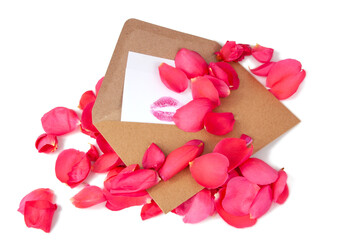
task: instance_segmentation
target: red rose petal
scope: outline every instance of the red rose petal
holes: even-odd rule
[[[102,155],[101,155],[92,166],[92,171],[98,173],[103,173],[107,172],[116,167],[120,165],[125,166],[125,165],[116,153],[106,153]]]
[[[24,215],[24,219],[27,227],[35,228],[43,230],[45,232],[50,232],[53,216],[57,208],[57,205],[50,202],[51,201],[43,200],[38,200],[34,201],[27,201],[25,204]]]
[[[184,131],[189,132],[196,132],[201,130],[204,126],[204,118],[206,113],[210,112],[214,108],[214,104],[210,100],[206,98],[201,98],[199,99],[195,99],[191,101],[177,110],[173,117],[173,120],[177,127]]]
[[[268,76],[269,73],[272,68],[275,64],[275,62],[267,62],[253,69],[250,69],[250,71],[254,74],[258,76]]]
[[[94,145],[90,144],[91,145],[90,148],[86,154],[86,157],[91,161],[96,161],[99,157],[99,153],[97,149]]]
[[[226,186],[226,185],[231,179],[235,177],[240,176],[238,172],[234,169],[228,173],[228,177],[226,181],[222,186]]]
[[[95,90],[96,96],[97,96],[103,81],[104,77],[103,77],[99,80],[98,81],[95,87],[96,92]]]
[[[199,156],[203,153],[204,149],[204,142],[200,140],[196,139],[194,139],[189,141],[184,145],[189,145],[196,146],[198,147],[198,151],[196,155]]]
[[[228,159],[224,155],[217,153],[209,153],[196,158],[190,163],[190,171],[192,176],[196,181],[198,183],[204,187],[212,189],[222,186],[228,178],[228,169],[229,163]]]
[[[292,75],[284,78],[280,81],[274,84],[273,86],[270,90],[270,92],[280,100],[283,100],[288,98],[294,94],[297,90],[299,86],[302,82],[306,76],[306,72],[303,70],[296,75]]]
[[[87,208],[96,205],[105,201],[106,200],[103,194],[103,190],[96,186],[86,186],[79,192],[74,196],[71,199],[72,204],[76,207],[79,208]]]
[[[88,132],[93,133],[94,137],[95,136],[100,133],[99,132],[93,124],[92,119],[92,109],[94,105],[94,102],[92,102],[85,106],[85,107],[82,113],[81,120],[81,125],[82,129],[83,129]]]
[[[191,161],[198,156],[200,147],[204,147],[202,142],[198,148],[198,146],[190,145],[185,145],[172,151],[167,157],[163,165],[158,172],[159,172],[160,177],[165,181],[171,178],[180,171],[188,166],[189,162]]]
[[[142,160],[142,164],[143,168],[152,169],[158,170],[163,164],[165,160],[165,156],[161,149],[154,143],[152,143],[148,148],[145,153]]]
[[[243,48],[243,52],[241,56],[237,59],[236,58],[236,63],[237,61],[241,61],[243,60],[245,56],[247,56],[251,55],[252,51],[252,49],[250,45],[248,44],[236,44],[242,47]]]
[[[242,216],[236,216],[229,213],[225,211],[222,205],[222,202],[224,198],[226,192],[226,188],[223,188],[218,192],[220,197],[216,198],[215,205],[217,212],[226,223],[234,227],[239,228],[243,228],[250,227],[256,224],[257,220],[258,219],[251,219],[249,214]]]
[[[220,113],[208,112],[205,117],[204,122],[204,126],[207,132],[208,132],[215,135],[224,135],[232,131],[235,121],[233,113],[229,112],[225,113]]]
[[[106,206],[109,210],[116,211],[122,210],[122,209],[134,206],[138,206],[146,204],[146,203],[151,201],[151,199],[149,195],[148,194],[141,196],[136,197],[132,197],[116,195],[111,194],[110,192],[105,189],[103,191],[105,197],[107,201]]]
[[[23,214],[24,214],[25,204],[28,200],[29,201],[46,200],[50,202],[53,202],[54,200],[54,195],[52,190],[48,188],[41,188],[34,190],[28,194],[21,200],[18,211]]]
[[[289,195],[289,191],[287,183],[286,185],[283,192],[281,193],[276,201],[276,203],[281,204],[283,204],[287,199]]]
[[[258,185],[250,182],[244,177],[234,177],[227,184],[225,196],[222,202],[222,207],[223,205],[224,210],[233,215],[239,216],[248,215],[251,205],[256,197],[259,190],[260,189]]]
[[[96,138],[96,141],[100,149],[103,153],[114,153],[115,151],[113,149],[106,140],[100,133]]]
[[[272,88],[275,84],[281,81],[285,78],[296,75],[301,71],[302,66],[300,62],[296,60],[292,59],[287,59],[276,62],[274,65],[271,69],[266,80],[266,85],[268,88]]]
[[[184,224],[185,223],[193,223],[191,224],[197,223],[202,221],[208,217],[214,214],[215,209],[214,205],[214,201],[210,190],[206,189],[204,189],[192,197],[191,203],[188,210],[183,219]]]
[[[245,140],[237,138],[225,138],[218,142],[213,151],[213,152],[217,152],[222,154],[226,156],[228,159],[230,163],[229,167],[229,171],[233,170],[234,169],[245,161],[252,155],[253,149],[253,145],[250,145],[250,147],[247,147],[247,144]]]
[[[219,50],[221,51],[216,53],[218,59],[225,61],[226,62],[228,62],[235,61],[241,57],[243,53],[244,49],[241,45],[235,43],[237,42],[234,41],[227,41],[225,45]]]
[[[224,81],[225,81],[231,90],[239,89],[238,88],[240,83],[237,72],[234,69],[229,63],[223,62],[213,62],[209,64],[209,68],[210,74],[211,75]]]
[[[158,67],[160,78],[164,85],[169,89],[175,92],[180,93],[184,91],[188,88],[188,79],[185,73],[181,70],[171,66],[165,63],[163,63]]]
[[[250,208],[250,217],[253,218],[259,218],[265,214],[270,208],[272,203],[272,190],[270,186],[268,185],[263,187],[259,190],[259,191]]]
[[[258,44],[256,46],[252,48],[252,56],[258,61],[262,63],[265,63],[270,61],[273,55],[274,50],[271,48],[267,48],[262,46]]]
[[[141,214],[140,214],[143,221],[154,217],[159,215],[163,213],[162,211],[156,203],[155,203],[153,199],[151,202],[144,205],[143,206],[141,210]]]
[[[248,160],[243,163],[240,167],[240,170],[242,174],[247,180],[256,184],[263,185],[267,185],[272,183],[276,181],[278,177],[278,172],[266,163],[263,161],[257,158],[249,158]]]
[[[42,125],[45,132],[52,135],[59,136],[71,132],[76,129],[79,124],[79,119],[76,112],[73,110],[63,107],[57,107],[44,114],[41,119]]]
[[[68,149],[61,152],[58,156],[55,167],[56,177],[62,182],[68,184],[72,188],[78,185],[87,177],[90,170],[90,160],[87,158],[85,153],[74,149]]]
[[[87,105],[90,103],[95,101],[96,97],[93,91],[92,90],[88,90],[90,91],[87,91],[83,93],[79,102],[79,106],[78,107],[83,110],[86,106]]]
[[[204,77],[205,77],[211,81],[218,92],[218,94],[220,98],[224,98],[230,95],[230,90],[227,84],[227,83],[220,79],[210,75],[204,75]]]
[[[273,197],[274,201],[277,201],[280,195],[281,195],[285,188],[287,184],[287,177],[288,179],[287,173],[283,170],[282,169],[278,171],[278,177],[276,181],[272,184],[273,192]]]
[[[206,74],[208,74],[208,65],[207,63],[200,54],[194,51],[185,48],[181,48],[177,53],[175,57],[175,64],[176,68],[181,70],[186,74],[188,78],[193,78],[198,76],[202,76]]]
[[[180,216],[185,216],[189,210],[191,206],[192,202],[194,198],[193,197],[195,196],[192,197],[184,202],[174,209],[173,208],[172,212]]]
[[[49,153],[53,152],[57,149],[58,145],[58,141],[56,136],[44,133],[38,137],[35,143],[35,146],[39,153]]]
[[[219,106],[220,105],[220,101],[218,92],[214,85],[208,78],[201,76],[200,77],[196,77],[191,79],[191,87],[193,99],[206,98],[208,98],[215,106]]]
[[[249,136],[245,134],[242,134],[240,138],[241,139],[245,140],[247,145],[247,146],[253,142],[253,139]]]

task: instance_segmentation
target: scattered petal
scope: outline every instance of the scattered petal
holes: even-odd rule
[[[214,85],[208,78],[201,76],[200,77],[196,77],[191,79],[191,87],[193,99],[207,98],[208,99],[216,106],[220,106],[220,101],[218,92]]]
[[[264,47],[258,44],[256,44],[256,46],[252,48],[252,56],[258,61],[262,63],[265,63],[270,61],[273,55],[274,50],[271,48]]]
[[[251,205],[257,195],[258,191],[260,189],[258,185],[250,182],[244,177],[234,177],[227,184],[225,196],[222,202],[222,205],[225,211],[233,215],[239,216],[248,215],[250,210]]]
[[[232,90],[238,89],[240,82],[237,72],[234,69],[229,63],[223,62],[211,62],[209,65],[210,76],[211,75],[224,81],[229,87]]]
[[[181,48],[177,53],[175,57],[175,66],[186,74],[188,78],[193,78],[198,76],[202,76],[206,74],[208,74],[208,65],[207,63],[200,54],[194,51],[185,48]]]
[[[222,186],[226,186],[227,184],[232,178],[240,176],[238,172],[234,169],[228,173],[228,177],[226,181]]]
[[[87,158],[85,153],[74,149],[68,149],[61,152],[58,156],[55,167],[56,177],[62,182],[68,185],[73,188],[81,183],[87,177],[90,170],[90,160]]]
[[[251,218],[255,218],[257,219],[264,215],[270,208],[272,203],[272,190],[270,186],[268,185],[263,187],[259,190],[259,191],[250,208],[250,216]]]
[[[224,45],[220,50],[220,52],[216,52],[217,58],[226,62],[236,61],[238,59],[242,56],[244,49],[241,45],[235,43],[237,42],[234,41],[227,41]]]
[[[95,101],[96,97],[93,91],[92,90],[88,90],[90,91],[87,91],[83,93],[79,102],[79,103],[78,107],[83,110],[86,106],[87,105],[90,103]]]
[[[158,172],[161,178],[165,181],[171,178],[180,171],[187,167],[190,161],[191,161],[198,156],[199,152],[199,148],[203,148],[204,145],[203,142],[198,146],[192,145],[185,145],[174,150],[168,155],[163,165]]]
[[[285,188],[287,184],[287,179],[288,177],[286,172],[282,169],[278,171],[278,177],[276,181],[272,184],[273,192],[273,198],[275,202],[277,201],[280,195],[281,195]]]
[[[229,171],[233,170],[245,161],[252,155],[253,149],[253,144],[248,147],[246,141],[242,139],[238,138],[225,138],[218,142],[213,151],[213,152],[217,152],[222,154],[225,155],[228,159],[230,163],[229,167]]]
[[[143,221],[154,217],[159,215],[163,213],[162,211],[156,203],[155,203],[153,199],[151,202],[144,205],[143,206],[141,210],[141,217]]]
[[[287,199],[289,195],[289,191],[287,183],[286,185],[283,192],[281,193],[276,201],[276,203],[281,204],[283,204]]]
[[[82,129],[88,132],[93,133],[94,133],[94,135],[100,134],[96,128],[93,124],[92,119],[92,109],[94,105],[94,102],[93,102],[91,103],[90,103],[86,106],[85,107],[82,113],[81,120],[81,125]]]
[[[102,189],[96,186],[86,186],[79,192],[74,196],[71,199],[72,204],[76,207],[79,208],[87,208],[96,205],[105,201],[106,201],[105,197],[104,197]]]
[[[305,70],[301,70],[298,74],[289,76],[282,79],[284,80],[280,81],[273,85],[273,86],[270,90],[271,93],[280,100],[283,100],[288,98],[294,94],[297,90],[299,86],[305,78],[306,74]]]
[[[266,163],[263,161],[257,158],[249,158],[248,160],[243,163],[240,167],[240,170],[243,176],[249,181],[256,184],[263,185],[267,185],[272,183],[276,181],[278,177],[278,172]]]
[[[199,99],[195,99],[191,101],[177,110],[173,117],[173,120],[177,127],[184,131],[189,132],[195,132],[199,131],[204,128],[204,118],[206,113],[210,112],[214,108],[214,104],[210,100],[206,98],[201,98]]]
[[[253,140],[251,137],[245,134],[242,134],[240,138],[241,139],[245,140],[246,142],[247,147],[248,145],[252,144]]]
[[[183,219],[184,224],[185,223],[192,223],[192,224],[201,222],[202,221],[208,217],[214,214],[215,209],[214,204],[214,200],[212,196],[211,191],[207,189],[203,189],[198,193],[194,196],[192,198],[191,203],[188,210]]]
[[[57,149],[58,145],[58,141],[56,136],[54,135],[44,133],[38,137],[35,143],[35,146],[39,153],[49,153],[53,152]]]
[[[243,52],[241,56],[235,61],[241,61],[243,60],[245,56],[250,56],[252,53],[252,49],[250,45],[248,44],[236,44],[239,45],[243,48]]]
[[[191,145],[196,146],[198,147],[198,151],[196,155],[199,156],[203,153],[204,149],[204,142],[200,140],[196,139],[194,139],[189,141],[184,145]]]
[[[147,202],[151,201],[151,197],[147,194],[142,196],[135,197],[131,197],[111,194],[108,190],[104,189],[103,192],[105,197],[107,201],[106,206],[109,210],[116,211],[122,210],[122,209],[134,206],[138,206],[146,204]]]
[[[100,149],[103,153],[113,153],[115,152],[111,146],[109,144],[105,138],[100,134],[96,137],[96,141]]]
[[[209,153],[196,158],[190,163],[190,171],[192,176],[196,181],[198,183],[204,187],[211,189],[214,189],[223,185],[228,178],[228,169],[229,163],[228,159],[224,155],[217,153]]]
[[[44,114],[44,115],[41,119],[42,125],[45,132],[52,135],[59,136],[71,132],[76,129],[76,128],[79,124],[79,119],[76,112],[73,110],[63,107],[57,107]]]
[[[102,155],[101,155],[92,166],[92,171],[98,173],[103,173],[107,172],[116,167],[120,165],[122,166],[126,166],[125,165],[116,153],[106,153]]]
[[[215,205],[217,212],[226,223],[234,227],[239,228],[243,228],[250,227],[256,224],[257,220],[258,219],[251,219],[249,214],[242,216],[236,216],[229,213],[225,211],[222,205],[223,200],[226,192],[226,188],[222,188],[218,193],[218,197],[215,201]]]
[[[224,98],[230,95],[230,90],[226,82],[220,79],[210,75],[205,75],[203,76],[207,78],[211,81],[218,92],[218,94],[220,98]]]
[[[52,190],[48,188],[41,188],[34,190],[28,194],[21,200],[18,211],[23,214],[24,214],[25,204],[28,200],[29,201],[46,200],[50,202],[53,202],[54,200],[54,195]]]
[[[269,73],[272,68],[275,64],[275,62],[267,62],[253,69],[250,69],[250,71],[254,74],[258,76],[268,76]]]
[[[27,201],[25,204],[24,215],[24,219],[27,227],[35,228],[43,230],[45,232],[49,233],[51,228],[53,216],[57,208],[57,205],[50,202],[51,201],[43,200],[37,200],[35,201]]]
[[[97,96],[103,81],[104,77],[103,77],[99,80],[98,81],[95,87],[96,92],[96,96]]]
[[[185,73],[181,70],[171,66],[165,63],[162,63],[158,68],[161,80],[166,87],[171,90],[175,92],[180,93],[184,91],[188,88],[188,79]]]
[[[174,213],[180,216],[185,216],[189,210],[191,206],[192,202],[194,198],[192,196],[191,198],[187,200],[171,211]]]
[[[150,169],[158,170],[163,164],[165,160],[165,156],[161,149],[154,143],[152,143],[148,148],[145,153],[142,160],[142,164],[143,168]]]
[[[204,122],[204,126],[207,132],[208,132],[215,135],[224,135],[232,131],[235,121],[233,113],[229,112],[224,113],[220,113],[208,112],[205,117]]]
[[[86,157],[91,161],[96,161],[99,157],[99,153],[97,149],[94,145],[90,144],[90,148],[86,154]]]

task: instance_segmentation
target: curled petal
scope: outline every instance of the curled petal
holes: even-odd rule
[[[243,228],[250,227],[256,224],[257,220],[258,219],[251,219],[249,214],[243,216],[239,216],[233,215],[225,211],[222,205],[223,200],[226,192],[226,188],[222,188],[218,193],[218,197],[216,198],[215,203],[216,210],[217,212],[226,223],[234,227],[239,228]]]
[[[59,136],[71,132],[76,129],[76,128],[79,124],[79,119],[76,112],[73,110],[63,107],[57,107],[44,114],[41,119],[42,125],[45,132],[52,135]]]
[[[207,189],[203,189],[198,193],[194,196],[192,198],[191,203],[188,210],[183,219],[184,224],[185,223],[197,223],[202,221],[208,217],[214,214],[215,209],[214,204],[214,200],[212,196],[211,191]]]
[[[298,73],[295,75],[293,75],[283,78],[283,80],[278,82],[275,84],[273,86],[270,90],[271,93],[280,100],[283,100],[288,98],[294,94],[297,90],[299,86],[305,78],[306,74],[305,70],[302,70],[302,71]]]
[[[204,118],[206,113],[210,112],[214,108],[214,104],[210,100],[206,98],[201,98],[199,99],[195,99],[191,101],[177,110],[173,117],[173,120],[177,127],[184,131],[189,132],[196,132],[201,130],[204,126]]]
[[[269,72],[268,76],[266,80],[266,85],[268,88],[272,88],[275,84],[281,81],[285,78],[296,75],[301,71],[302,67],[301,63],[298,61],[294,59],[287,59],[276,62]]]
[[[58,145],[58,141],[56,136],[44,133],[38,137],[35,143],[35,146],[39,153],[49,153],[53,152],[57,149]]]
[[[86,106],[87,105],[90,103],[95,101],[96,97],[93,91],[92,90],[88,90],[90,91],[87,91],[83,93],[79,102],[79,103],[78,107],[83,110]]]
[[[188,88],[188,79],[185,73],[181,70],[173,67],[165,63],[162,63],[158,68],[161,80],[166,87],[171,90],[175,92],[180,93],[184,91]]]
[[[107,172],[116,167],[120,165],[125,166],[125,165],[116,153],[108,153],[101,155],[92,166],[92,171],[98,173],[103,173]]]
[[[103,202],[106,200],[103,194],[103,190],[96,186],[86,186],[79,192],[74,196],[71,199],[72,204],[76,207],[79,208],[87,208]]]
[[[217,152],[222,154],[225,155],[228,159],[230,163],[229,167],[229,171],[233,170],[245,161],[252,155],[253,149],[253,144],[248,147],[246,141],[242,139],[238,138],[225,138],[218,142],[213,151],[213,152]]]
[[[96,141],[100,149],[103,153],[114,153],[115,151],[113,149],[106,140],[100,133],[96,138]]]
[[[176,68],[181,70],[186,74],[188,78],[193,78],[198,76],[202,76],[206,74],[208,74],[208,65],[207,63],[200,54],[194,51],[185,48],[181,48],[177,53],[175,57],[175,64]]]
[[[106,180],[105,181],[112,177],[117,175],[117,174],[125,169],[125,167],[119,166],[117,167],[116,167],[110,170],[107,175],[106,178]],[[139,166],[137,164],[133,164],[135,165]],[[133,166],[133,165],[129,165],[132,166]]]
[[[258,76],[268,76],[269,73],[271,69],[275,64],[275,62],[267,62],[253,69],[250,69],[250,71],[254,74]]]
[[[156,203],[155,203],[153,199],[151,202],[144,205],[143,206],[141,210],[141,214],[140,214],[143,221],[154,217],[159,215],[163,213],[162,211]]]
[[[28,200],[29,201],[46,200],[50,202],[53,202],[54,200],[54,195],[52,190],[48,188],[40,188],[33,191],[28,194],[21,200],[18,210],[20,213],[24,214],[25,204]]]
[[[208,78],[201,76],[200,77],[196,77],[191,79],[191,87],[193,99],[206,98],[208,98],[215,106],[219,106],[220,102],[219,95],[217,90],[213,84]]]
[[[238,89],[240,81],[239,80],[238,75],[231,65],[229,63],[223,62],[213,62],[209,64],[209,68],[210,74],[211,75],[224,81],[229,87],[232,90]]]
[[[190,162],[199,155],[199,148],[203,148],[203,142],[199,145],[201,146],[189,145],[185,145],[176,149],[169,154],[166,159],[162,167],[160,168],[159,173],[160,177],[165,181],[171,178],[180,171],[188,166],[189,162]]]
[[[51,228],[53,216],[57,208],[57,205],[50,202],[51,201],[43,200],[37,200],[35,201],[27,201],[25,204],[24,215],[24,219],[27,227],[35,228],[43,230],[45,232],[49,233]]]
[[[204,142],[200,140],[196,139],[194,139],[189,141],[184,145],[191,145],[196,146],[198,147],[198,151],[196,155],[196,156],[200,156],[203,153],[204,149]]]
[[[87,158],[85,153],[74,149],[68,149],[61,152],[58,156],[55,167],[56,177],[62,182],[68,184],[72,188],[78,185],[87,177],[90,170],[90,160]]]
[[[94,145],[90,144],[91,145],[90,148],[86,154],[86,157],[91,161],[95,161],[99,158],[99,154],[97,149]]]
[[[256,197],[259,190],[260,189],[258,185],[250,182],[244,177],[234,177],[227,184],[225,196],[222,202],[222,207],[223,205],[224,210],[233,215],[239,216],[248,215],[250,210],[251,205]]]
[[[83,129],[88,132],[93,133],[95,135],[99,133],[95,126],[93,125],[92,118],[92,111],[94,104],[94,102],[93,102],[91,103],[90,103],[86,106],[85,107],[82,113],[81,120],[81,125],[82,129]]]
[[[209,153],[196,158],[190,163],[190,171],[192,176],[196,181],[198,183],[204,187],[211,189],[214,189],[223,185],[228,178],[228,169],[229,163],[228,159],[224,155],[217,153]]]
[[[286,185],[282,193],[281,193],[276,201],[276,203],[281,204],[283,204],[287,199],[289,195],[289,191],[287,183]]]
[[[206,131],[207,131],[212,134],[217,135],[224,135],[232,131],[235,121],[233,113],[229,112],[225,113],[218,113],[210,112],[208,113],[207,113],[204,120],[204,124]]]
[[[230,90],[226,82],[220,79],[210,75],[204,75],[204,77],[205,77],[211,81],[218,92],[218,94],[220,98],[224,98],[230,95]]]
[[[281,195],[285,188],[287,184],[287,177],[288,179],[287,173],[283,170],[282,169],[278,171],[278,177],[276,181],[272,184],[273,192],[273,198],[275,202],[277,201],[280,195]]]
[[[104,77],[103,77],[99,80],[98,81],[95,87],[96,92],[95,90],[96,96],[97,96],[103,81]]]
[[[122,210],[122,209],[134,206],[138,206],[146,204],[146,203],[151,201],[151,199],[149,195],[148,194],[140,196],[134,197],[115,195],[111,194],[108,190],[104,189],[103,192],[105,197],[107,201],[106,206],[109,210],[116,211]]]
[[[243,48],[243,52],[242,55],[235,61],[241,61],[243,60],[245,56],[247,56],[251,55],[252,51],[252,49],[250,45],[248,44],[236,44],[242,47]]]
[[[274,50],[271,48],[267,48],[262,46],[258,44],[256,46],[252,48],[252,56],[258,61],[262,63],[265,63],[270,61],[273,55]]]
[[[237,42],[234,41],[227,41],[225,45],[219,50],[221,51],[216,53],[218,59],[228,62],[235,61],[241,57],[244,51],[244,48],[240,45],[235,43]]]
[[[259,190],[259,191],[250,208],[250,217],[253,218],[259,218],[265,214],[270,208],[272,203],[272,190],[270,186],[268,185],[263,187]]]
[[[240,138],[241,139],[245,140],[247,145],[247,146],[251,144],[253,141],[253,139],[249,136],[245,134],[242,134]]]
[[[243,176],[248,180],[256,184],[263,185],[267,185],[273,183],[277,180],[278,176],[278,172],[266,163],[263,161],[257,158],[249,158],[248,160],[243,163],[240,167],[240,170]]]
[[[162,166],[165,160],[165,156],[161,149],[155,144],[153,142],[148,148],[145,153],[142,160],[142,164],[143,168],[151,169],[150,168],[157,170]]]

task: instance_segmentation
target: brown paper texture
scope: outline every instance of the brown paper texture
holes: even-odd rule
[[[254,152],[256,152],[294,126],[299,123],[299,119],[294,115],[246,70],[239,63],[231,63],[239,75],[240,83],[239,89],[232,91],[230,96],[221,100],[221,105],[215,110],[221,112],[232,112],[236,120],[233,131],[227,135],[221,136],[211,135],[204,130],[194,133],[185,132],[172,125],[129,122],[121,122],[122,97],[128,52],[130,51],[173,60],[179,48],[186,48],[196,51],[202,55],[208,63],[216,60],[214,53],[222,47],[217,42],[176,31],[172,30],[134,19],[129,19],[124,25],[111,60],[93,109],[93,123],[121,158],[125,164],[141,164],[143,155],[149,145],[153,142],[159,146],[166,155],[191,139],[199,139],[205,142],[204,153],[211,152],[218,141],[227,137],[240,137],[243,132],[253,138]],[[191,197],[203,188],[194,181],[187,167],[171,179],[165,182],[161,182],[147,191],[163,211],[167,213]]]

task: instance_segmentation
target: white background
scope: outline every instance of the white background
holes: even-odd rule
[[[113,1],[43,1],[0,1],[0,62],[1,92],[0,96],[1,112],[1,154],[0,239],[200,239],[324,239],[332,237],[338,239],[360,239],[360,217],[361,211],[360,182],[360,122],[360,89],[361,85],[360,72],[361,41],[359,24],[361,20],[357,1],[217,1]],[[303,122],[257,154],[276,168],[284,167],[289,175],[290,196],[286,204],[274,208],[253,227],[248,229],[238,229],[230,227],[217,216],[195,225],[183,224],[182,219],[173,213],[142,222],[139,215],[140,208],[136,207],[117,212],[111,212],[101,206],[84,210],[73,207],[68,199],[80,189],[71,189],[58,181],[53,173],[57,154],[46,155],[37,153],[34,147],[35,138],[43,132],[40,122],[41,116],[53,107],[62,106],[76,109],[81,93],[93,88],[98,79],[104,75],[123,24],[127,19],[132,17],[224,43],[228,40],[253,44],[258,43],[276,49],[276,59],[295,58],[302,62],[307,76],[298,93],[284,102]],[[50,234],[26,227],[21,214],[16,211],[21,198],[30,191],[40,187],[48,187],[54,190],[59,208]],[[60,149],[73,147],[85,151],[93,140],[78,132],[60,139]],[[93,179],[92,183],[100,184],[102,180]]]

